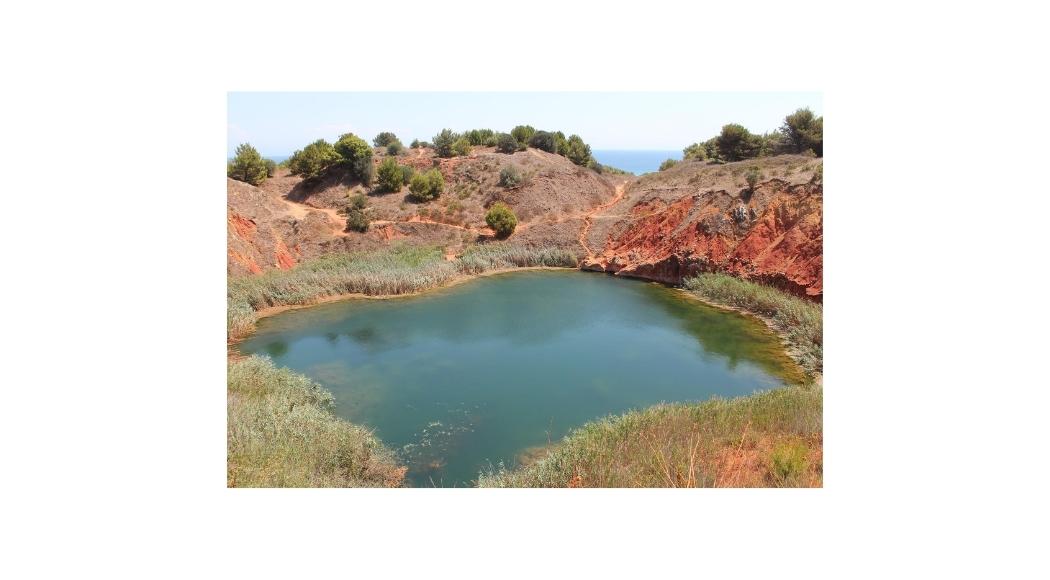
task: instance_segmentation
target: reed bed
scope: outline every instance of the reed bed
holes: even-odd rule
[[[461,258],[451,261],[446,260],[440,248],[404,246],[376,252],[328,255],[302,263],[290,270],[272,270],[260,275],[228,280],[227,311],[228,338],[235,339],[253,331],[256,319],[256,312],[267,307],[310,304],[325,297],[357,293],[367,295],[397,295],[421,291],[444,285],[463,275],[474,275],[497,269],[536,266],[576,267],[576,257],[566,250],[550,248],[522,248],[499,243],[469,247]]]
[[[820,487],[822,483],[822,389],[818,386],[792,386],[729,400],[718,398],[694,404],[663,404],[593,421],[574,431],[533,464],[513,469],[500,465],[480,474],[478,487]]]
[[[405,472],[392,452],[385,448],[368,430],[339,419],[332,413],[333,399],[330,393],[306,377],[283,368],[277,368],[268,358],[254,356],[228,363],[228,487],[397,487],[402,485]]]
[[[704,273],[684,281],[684,287],[697,296],[715,303],[742,309],[766,318],[784,338],[804,369],[811,373],[822,373],[822,306],[818,304],[765,285],[736,278],[725,274]]]

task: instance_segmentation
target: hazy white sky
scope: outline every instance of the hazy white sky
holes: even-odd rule
[[[818,115],[823,115],[821,92],[600,93],[596,92],[500,93],[402,92],[310,93],[244,92],[228,94],[228,155],[242,142],[249,142],[265,155],[286,155],[321,137],[333,142],[340,135],[350,131],[370,141],[380,131],[393,131],[406,145],[414,138],[427,141],[444,127],[459,131],[482,127],[508,132],[514,125],[527,124],[539,129],[577,133],[595,149],[641,149],[680,150],[688,144],[715,136],[724,124],[736,122],[759,134],[779,127],[784,116],[807,105]]]

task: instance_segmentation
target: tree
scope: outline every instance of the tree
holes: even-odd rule
[[[374,138],[373,143],[375,147],[385,147],[389,145],[394,142],[399,141],[395,134],[391,132],[381,132]]]
[[[403,154],[404,150],[403,144],[399,141],[395,141],[387,145],[386,150],[388,155],[398,156]]]
[[[523,180],[521,172],[513,165],[506,165],[501,169],[499,179],[499,185],[508,188],[515,187],[521,184]]]
[[[444,188],[444,180],[440,171],[436,169],[431,169],[424,173],[418,173],[412,176],[409,186],[410,192],[410,199],[417,202],[426,202],[437,198],[442,192]]]
[[[400,166],[400,170],[402,171],[402,184],[408,184],[415,173],[413,167],[405,165],[406,166]]]
[[[421,147],[421,143],[418,139],[414,139],[410,144],[410,148],[415,149],[417,149]]]
[[[589,146],[584,142],[580,136],[573,134],[567,140],[565,156],[577,165],[583,166],[587,166],[591,158],[591,151]]]
[[[510,154],[518,150],[518,142],[512,135],[504,133],[499,134],[496,147],[498,152]]]
[[[818,157],[822,157],[822,132],[823,118],[815,116],[809,108],[803,108],[786,117],[780,131],[784,136],[788,152],[795,153],[801,153],[811,149]]]
[[[716,144],[720,157],[727,161],[737,161],[754,158],[758,156],[761,146],[760,138],[754,135],[741,125],[737,124],[726,124],[722,129],[721,133],[716,139]]]
[[[334,146],[337,153],[341,156],[351,175],[366,184],[370,184],[374,174],[374,166],[372,162],[373,150],[364,140],[351,133],[347,133],[341,136]]]
[[[515,230],[517,223],[517,218],[511,209],[502,202],[497,202],[487,212],[485,218],[487,225],[495,231],[497,237],[504,238],[508,237]]]
[[[452,145],[452,151],[457,156],[466,156],[470,154],[471,150],[471,143],[464,137],[459,137]]]
[[[454,157],[453,145],[458,138],[458,135],[449,129],[446,128],[433,137],[432,141],[438,157]]]
[[[556,145],[556,150],[555,152],[564,156],[566,154],[568,147],[568,143],[566,138],[563,132],[558,131],[553,134],[555,139]]]
[[[295,151],[288,161],[290,172],[295,175],[299,175],[308,180],[316,178],[333,165],[343,159],[333,146],[324,140],[320,139],[300,150]]]
[[[534,148],[542,150],[551,153],[557,153],[557,141],[554,134],[546,131],[537,131],[530,139],[528,145]]]
[[[520,150],[525,148],[536,131],[532,126],[526,125],[520,125],[515,127],[511,130],[511,134],[518,143]]]
[[[403,184],[404,173],[394,157],[386,157],[379,165],[377,171],[377,183],[380,191],[389,192],[399,192]]]
[[[494,131],[490,129],[476,129],[466,132],[464,136],[472,146],[483,146],[495,135]]]
[[[265,159],[266,173],[266,177],[273,177],[277,167],[277,164],[271,159]]]
[[[263,159],[257,150],[249,144],[245,143],[238,146],[236,150],[234,160],[228,164],[228,177],[254,185],[260,185],[267,177],[273,175],[268,169],[267,160]]]
[[[678,164],[678,161],[674,159],[668,158],[659,165],[659,171],[664,171],[673,167]]]
[[[706,149],[702,143],[695,143],[688,146],[683,150],[683,160],[693,160],[702,161],[708,158]]]

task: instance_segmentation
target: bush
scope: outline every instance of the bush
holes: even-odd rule
[[[745,175],[746,182],[747,182],[749,191],[753,194],[757,184],[762,177],[760,170],[756,167],[750,167],[747,171]]]
[[[526,125],[520,125],[515,127],[511,130],[511,134],[518,143],[519,149],[523,149],[526,147],[536,131],[532,126]]]
[[[417,149],[421,147],[421,143],[418,139],[414,139],[410,144],[410,148],[415,149]]]
[[[446,128],[433,137],[433,145],[438,156],[446,158],[455,156],[453,146],[459,136],[449,129]]]
[[[277,168],[277,164],[271,159],[265,159],[266,169],[266,174],[268,178],[273,176]]]
[[[395,134],[391,132],[381,132],[374,138],[373,143],[375,147],[385,147],[395,142],[399,141]]]
[[[399,192],[403,184],[404,174],[401,168],[393,157],[386,157],[379,165],[377,171],[377,184],[380,191],[387,192]]]
[[[823,183],[823,164],[821,163],[815,168],[811,179],[811,183],[822,185]]]
[[[498,152],[510,154],[518,150],[518,142],[511,134],[502,133],[497,136],[497,142],[496,147]]]
[[[263,159],[257,150],[249,144],[245,143],[237,147],[234,160],[228,164],[227,177],[254,185],[259,185],[268,177],[272,176],[272,161]]]
[[[561,155],[565,156],[568,149],[568,142],[563,132],[558,131],[553,133],[555,140],[556,148],[555,152]]]
[[[564,155],[576,165],[587,166],[591,158],[591,151],[589,146],[584,142],[580,136],[574,134],[569,137],[566,145],[567,149]]]
[[[695,143],[683,149],[683,160],[693,160],[702,161],[707,159],[707,153],[703,144],[699,143]]]
[[[495,133],[492,129],[476,129],[467,132],[464,136],[472,146],[485,146],[494,137]]]
[[[557,141],[554,134],[546,131],[537,131],[530,139],[528,145],[534,148],[542,150],[551,153],[557,153]]]
[[[299,175],[308,180],[318,177],[333,165],[339,162],[342,158],[333,146],[324,140],[320,139],[300,150],[295,151],[288,161],[290,172],[294,175]]]
[[[415,173],[414,167],[407,166],[400,166],[402,173],[402,184],[408,184]]]
[[[485,217],[486,224],[495,231],[497,237],[505,238],[511,234],[515,230],[517,223],[517,218],[511,209],[501,202],[496,202],[488,211]]]
[[[395,141],[387,145],[386,151],[388,155],[397,156],[404,154],[404,148],[403,144],[399,141]]]
[[[461,137],[455,141],[452,146],[453,153],[457,156],[466,156],[470,154],[471,150],[471,145],[468,139]]]
[[[822,156],[822,132],[823,118],[815,116],[809,108],[803,108],[786,117],[780,131],[783,133],[787,151],[793,153],[802,153],[811,149],[818,157]]]
[[[509,188],[515,187],[521,184],[523,180],[523,176],[516,166],[512,165],[506,165],[500,170],[499,185],[501,186]]]
[[[370,184],[374,176],[373,149],[362,139],[351,133],[347,133],[341,136],[334,146],[335,150],[342,158],[344,164],[348,169],[351,176],[356,178],[366,184]]]
[[[659,171],[664,171],[673,167],[679,163],[677,160],[669,158],[662,162],[659,167]]]
[[[346,229],[363,233],[369,229],[370,224],[370,220],[362,209],[352,208],[347,213]]]
[[[762,146],[760,137],[754,135],[741,125],[737,124],[729,124],[724,126],[715,143],[719,153],[719,157],[730,162],[754,158],[758,156]]]
[[[436,169],[431,169],[424,173],[415,174],[411,179],[409,186],[410,192],[410,199],[420,203],[429,201],[435,199],[440,196],[444,188],[444,180],[440,171]]]
[[[769,473],[772,484],[778,487],[804,487],[804,477],[808,469],[807,460],[808,448],[804,443],[797,441],[780,443],[775,446],[770,457]]]

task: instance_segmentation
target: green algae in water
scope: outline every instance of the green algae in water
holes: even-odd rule
[[[661,285],[573,271],[526,271],[487,277],[417,296],[380,300],[349,300],[286,312],[260,321],[256,333],[238,345],[241,352],[269,355],[276,363],[310,376],[334,393],[337,415],[370,428],[390,447],[398,450],[409,469],[408,479],[414,486],[470,486],[482,468],[502,462],[510,467],[523,452],[562,438],[569,430],[595,418],[661,402],[706,400],[712,396],[735,397],[803,380],[803,373],[786,354],[778,338],[756,319],[706,305],[678,291]]]

